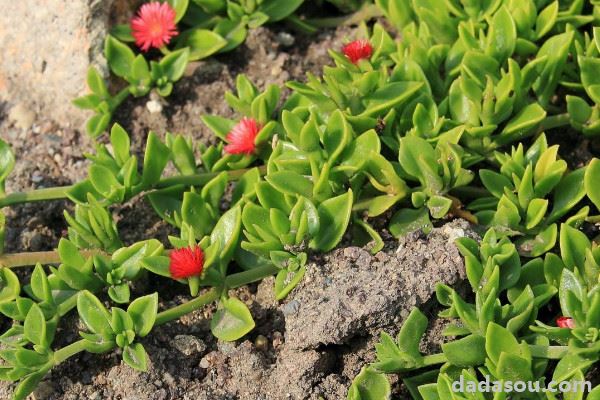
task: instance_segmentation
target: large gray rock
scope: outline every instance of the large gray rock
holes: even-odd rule
[[[105,61],[102,54],[103,41],[107,31],[109,9],[113,0],[21,0],[3,2],[0,17],[0,47],[3,59],[0,63],[0,100],[7,102],[10,108],[18,107],[45,119],[52,119],[62,124],[80,125],[90,114],[74,107],[71,103],[72,99],[87,92],[85,81],[87,69],[91,65],[97,66],[101,71],[106,72]],[[15,118],[17,125],[23,124]]]
[[[435,228],[428,236],[416,232],[402,239],[399,244],[387,243],[385,249],[373,256],[364,249],[356,247],[341,248],[323,256],[321,260],[316,259],[308,265],[306,275],[281,308],[285,318],[285,345],[298,350],[314,349],[330,345],[342,345],[357,337],[377,336],[382,329],[388,329],[403,320],[413,308],[423,305],[433,296],[437,282],[453,285],[465,278],[463,260],[454,244],[455,238],[475,235],[464,220],[456,220],[439,228]]]

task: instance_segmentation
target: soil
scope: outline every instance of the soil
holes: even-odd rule
[[[339,248],[328,254],[310,257],[306,278],[281,304],[274,300],[271,280],[236,290],[235,295],[250,306],[257,328],[237,343],[218,342],[210,333],[209,322],[214,309],[209,307],[157,328],[142,341],[150,357],[149,372],[140,373],[124,365],[118,352],[101,355],[85,353],[72,358],[52,371],[32,396],[36,399],[201,399],[211,400],[308,399],[344,399],[352,378],[375,356],[373,347],[381,330],[394,334],[412,307],[423,305],[433,321],[431,331],[423,344],[423,351],[432,352],[439,346],[442,324],[436,322],[430,300],[436,281],[459,285],[464,276],[462,260],[452,242],[456,236],[475,235],[463,220],[435,229],[428,237],[418,234],[398,243],[387,235],[385,249],[373,256],[365,249],[354,247]],[[233,90],[236,75],[244,73],[261,89],[270,83],[282,84],[289,79],[303,79],[307,71],[319,74],[323,66],[330,63],[328,48],[340,48],[345,39],[353,37],[353,30],[345,27],[326,31],[312,37],[299,36],[280,27],[253,29],[244,45],[230,53],[194,64],[168,98],[147,97],[127,100],[114,118],[131,134],[133,151],[141,153],[150,128],[162,137],[167,131],[191,136],[198,143],[212,143],[215,136],[200,122],[200,116],[207,113],[228,117],[234,114],[224,101],[225,91]],[[93,150],[93,143],[83,132],[52,122],[52,116],[38,117],[31,129],[22,129],[17,112],[11,114],[6,105],[0,105],[0,137],[12,145],[18,161],[7,182],[7,192],[71,184],[86,177],[87,163],[84,154]],[[53,250],[67,233],[62,210],[72,211],[73,205],[66,201],[53,201],[6,208],[7,230],[6,252]],[[113,209],[121,236],[125,243],[156,237],[164,242],[175,230],[157,217],[145,200],[137,198]],[[186,287],[161,279],[136,283],[134,292],[145,293],[161,288],[161,310],[187,300]],[[75,314],[65,319],[56,339],[58,347],[77,340],[78,322]],[[0,382],[0,399],[9,398],[14,385]],[[395,383],[395,395],[408,398]],[[289,46],[290,34],[295,41]]]
[[[150,399],[262,400],[279,399],[333,400],[345,398],[351,380],[363,366],[375,359],[374,346],[382,329],[394,336],[413,306],[420,306],[433,322],[422,344],[422,352],[429,353],[439,351],[443,326],[435,317],[436,310],[431,300],[437,282],[460,286],[465,276],[463,261],[453,243],[456,238],[464,236],[478,237],[464,220],[456,220],[432,231],[428,236],[417,232],[401,241],[387,240],[383,250],[374,255],[360,247],[344,247],[323,255],[314,255],[308,260],[306,277],[282,304],[276,301],[272,290],[273,278],[238,290],[234,294],[248,305],[258,326],[246,338],[234,343],[219,342],[210,334],[209,321],[215,307],[209,307],[189,314],[177,321],[156,328],[142,342],[150,356],[149,372],[138,372],[125,365],[117,351],[101,355],[85,353],[76,356],[52,370],[34,394],[35,399]],[[58,346],[77,340],[78,320],[72,315],[57,336]],[[171,300],[163,300],[161,307],[171,307],[185,300],[185,295],[177,295]],[[159,285],[164,289],[164,282],[146,282],[144,290],[151,291]],[[0,397],[8,398],[12,385],[0,386]],[[397,381],[394,387],[396,398],[407,398]]]

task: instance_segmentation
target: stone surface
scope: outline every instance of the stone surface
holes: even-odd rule
[[[285,317],[285,345],[298,350],[316,349],[322,346],[347,344],[350,340],[358,336],[375,335],[382,329],[392,326],[405,318],[412,308],[426,303],[434,292],[436,284],[440,282],[452,285],[464,278],[463,261],[454,243],[455,238],[473,234],[464,220],[458,220],[432,231],[428,236],[416,232],[401,240],[398,248],[382,251],[373,256],[365,249],[356,247],[340,249],[315,260],[308,265],[305,277],[280,308]]]
[[[106,34],[109,9],[113,0],[21,0],[3,2],[0,17],[0,44],[3,60],[0,64],[0,100],[6,101],[11,108],[18,107],[16,114],[22,114],[22,110],[27,110],[26,118],[15,121],[16,126],[26,129],[31,125],[31,112],[49,118],[66,125],[80,126],[90,114],[75,107],[70,103],[74,98],[87,92],[85,80],[88,67],[93,64],[105,72],[105,61],[102,54],[103,41]]]

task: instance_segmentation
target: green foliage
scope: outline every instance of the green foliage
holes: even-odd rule
[[[134,41],[129,24],[117,25],[105,39],[104,54],[111,72],[126,82],[127,86],[119,92],[112,95],[103,76],[92,66],[88,71],[87,85],[90,93],[74,99],[73,104],[80,108],[93,111],[94,115],[88,120],[86,129],[89,135],[95,138],[99,136],[107,129],[118,106],[130,95],[137,97],[145,96],[153,89],[161,96],[165,97],[172,94],[174,83],[181,79],[189,63],[209,57],[215,54],[231,51],[244,42],[250,29],[255,29],[265,24],[281,21],[289,17],[303,4],[305,0],[290,0],[286,1],[272,0],[167,0],[175,11],[178,34],[171,44],[172,50],[162,49],[164,56],[158,60],[149,59],[143,54],[136,54],[129,43]],[[330,1],[343,11],[350,12],[356,10],[364,0]],[[314,29],[310,24],[304,23],[309,29]]]
[[[225,298],[219,302],[220,307],[213,316],[211,322],[211,332],[219,339],[227,341],[233,341],[241,338],[254,328],[255,324],[247,307],[243,302],[235,298]]]
[[[51,367],[81,350],[102,353],[120,347],[125,362],[138,370],[147,369],[147,355],[139,340],[156,326],[216,300],[217,304],[210,331],[220,340],[241,340],[256,324],[246,304],[229,295],[231,289],[275,275],[274,294],[281,301],[301,282],[313,253],[328,252],[342,243],[365,245],[375,254],[385,243],[372,221],[389,221],[388,231],[396,238],[415,231],[429,232],[441,219],[463,216],[486,231],[481,241],[461,237],[456,243],[463,257],[471,294],[439,283],[435,293],[449,322],[440,354],[421,354],[420,342],[428,326],[427,316],[415,309],[404,321],[397,338],[382,332],[375,363],[363,369],[350,387],[348,399],[388,399],[392,393],[386,374],[398,373],[414,399],[486,400],[484,394],[454,394],[451,385],[458,378],[476,384],[485,374],[495,379],[532,381],[582,379],[600,356],[600,298],[598,284],[600,255],[596,241],[583,233],[600,220],[600,163],[597,158],[576,169],[561,158],[556,140],[557,128],[577,130],[593,140],[600,130],[599,32],[597,3],[527,0],[468,1],[456,0],[378,0],[374,1],[403,39],[398,41],[380,24],[361,24],[356,37],[369,40],[373,54],[354,63],[336,49],[329,49],[334,65],[325,67],[322,76],[307,74],[306,81],[288,82],[289,95],[281,105],[281,88],[272,84],[261,90],[241,73],[225,99],[236,116],[203,115],[202,120],[215,134],[215,143],[208,147],[180,134],[148,135],[143,161],[131,151],[130,137],[118,124],[111,127],[110,144],[97,143],[86,179],[69,188],[67,196],[77,204],[73,213],[65,212],[69,234],[59,242],[60,265],[47,268],[37,265],[25,286],[10,269],[0,269],[0,311],[14,322],[2,336],[0,378],[20,382],[14,397],[24,398]],[[124,90],[113,96],[99,72],[91,68],[87,78],[90,94],[75,100],[77,106],[95,111],[87,129],[95,138],[107,129],[115,109],[128,95],[143,96],[151,90],[168,97],[191,61],[233,49],[244,41],[249,29],[290,17],[303,1],[247,0],[169,0],[177,15],[180,32],[164,57],[151,59],[132,51],[129,27],[119,25],[105,41],[105,54],[111,71],[128,83]],[[130,284],[148,273],[172,280],[170,253],[156,238],[124,245],[109,210],[137,196],[146,197],[158,215],[179,232],[168,239],[173,249],[198,246],[203,255],[202,272],[177,281],[188,286],[193,300],[158,314],[158,293],[133,299]],[[75,307],[85,328],[79,342],[54,351],[51,346],[60,319]],[[232,130],[245,117],[259,126],[251,154],[228,154],[225,146]],[[19,199],[3,195],[5,181],[15,162],[7,144],[0,141],[0,206]],[[329,1],[343,10],[363,12],[362,1]],[[574,329],[555,326],[557,316],[571,317]],[[514,399],[551,399],[527,392]],[[309,25],[292,16],[291,23]],[[598,398],[597,388],[588,398]]]
[[[135,337],[143,337],[148,334],[153,325],[156,318],[158,306],[158,294],[156,293],[138,298],[130,304],[126,311],[120,308],[114,307],[109,312],[96,296],[88,291],[83,291],[78,295],[77,304],[77,310],[88,332],[81,332],[83,346],[87,351],[98,353],[109,351],[118,346],[122,349],[124,362],[136,370],[147,371],[147,355],[143,346],[135,341]]]
[[[88,249],[97,248],[110,252],[113,252],[124,246],[119,238],[116,225],[108,211],[94,199],[93,195],[88,193],[88,199],[87,203],[76,204],[75,211],[73,216],[64,210],[64,217],[68,224],[69,239],[79,248],[84,248]]]
[[[12,170],[14,166],[15,162],[15,158],[13,153],[8,144],[2,140],[0,140],[0,195],[3,195],[5,192],[5,180]]]
[[[138,173],[138,161],[136,155],[130,154],[130,141],[127,133],[116,123],[111,130],[110,140],[112,147],[110,151],[105,144],[97,144],[96,154],[86,155],[92,162],[89,168],[88,178],[74,185],[68,194],[69,198],[78,203],[85,203],[89,195],[98,200],[108,204],[124,202],[142,191],[150,188],[158,182],[167,163],[171,157],[171,153],[166,145],[160,141],[155,133],[150,132],[146,145],[146,150],[144,156],[142,173]]]
[[[541,135],[526,152],[521,143],[509,153],[496,153],[495,157],[500,169],[499,173],[484,168],[479,171],[481,181],[492,196],[479,198],[468,207],[477,211],[476,215],[480,223],[492,226],[510,236],[518,235],[517,243],[520,254],[533,257],[540,256],[554,247],[558,232],[556,221],[574,208],[585,195],[584,180],[585,168],[568,173],[566,161],[557,159],[558,146],[548,146],[545,136]],[[569,220],[570,224],[578,225],[586,218],[586,213],[580,213]]]

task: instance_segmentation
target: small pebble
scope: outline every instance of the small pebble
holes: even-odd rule
[[[211,366],[210,365],[209,357],[206,356],[201,359],[199,364],[200,368],[207,369]]]
[[[300,305],[299,301],[295,300],[292,300],[286,304],[282,307],[282,311],[285,316],[292,315],[298,312]]]
[[[25,130],[31,128],[36,118],[36,114],[23,103],[19,103],[11,108],[8,117],[14,124],[18,128]]]
[[[183,354],[189,356],[195,354],[204,352],[206,350],[206,346],[204,342],[198,338],[194,336],[190,335],[177,335],[169,342],[170,346],[174,348]]]
[[[99,400],[101,399],[101,395],[99,391],[96,391],[90,395],[89,399],[92,400]]]
[[[292,35],[286,32],[279,32],[276,37],[277,42],[281,44],[281,45],[285,47],[289,47],[293,45],[295,42],[295,37]]]
[[[160,113],[162,112],[163,108],[162,104],[159,101],[155,100],[151,100],[146,103],[146,107],[151,114]]]
[[[163,376],[163,379],[166,384],[170,386],[172,386],[175,384],[175,380],[173,376],[170,373],[166,372],[165,373]]]
[[[53,394],[55,390],[51,383],[47,381],[43,381],[41,382],[40,382],[35,390],[32,395],[33,399],[38,400],[44,400],[49,399],[52,394]]]
[[[34,171],[31,177],[31,181],[34,183],[38,183],[42,182],[44,178],[42,174],[38,171]]]
[[[282,333],[278,331],[275,331],[273,334],[273,338],[272,343],[274,348],[276,349],[280,347],[284,342],[284,337]]]
[[[266,337],[262,335],[258,335],[255,340],[255,345],[258,350],[263,351],[267,350],[268,348],[269,343],[267,338]]]

